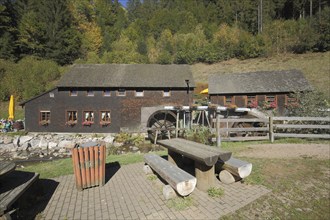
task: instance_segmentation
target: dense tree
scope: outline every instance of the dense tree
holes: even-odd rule
[[[9,59],[14,59],[15,57],[15,51],[16,25],[16,21],[15,12],[13,6],[12,1],[8,0],[0,0],[0,58]]]

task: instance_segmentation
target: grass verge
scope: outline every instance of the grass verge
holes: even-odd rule
[[[72,158],[67,158],[65,159],[61,159],[49,162],[44,162],[28,166],[23,168],[19,168],[18,170],[20,170],[39,173],[40,174],[40,178],[46,179],[48,178],[52,178],[64,175],[73,174]],[[127,153],[129,154],[119,155],[108,155],[106,159],[106,163],[110,163],[117,162],[121,165],[125,165],[140,162],[144,161],[143,160],[143,154],[139,154]],[[155,153],[161,156],[166,155],[166,151],[157,151]]]

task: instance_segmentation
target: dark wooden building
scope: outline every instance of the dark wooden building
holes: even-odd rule
[[[160,109],[165,105],[186,105],[191,104],[193,99],[193,90],[195,86],[191,71],[189,65],[165,65],[131,64],[96,64],[92,65],[74,65],[68,72],[63,75],[58,83],[57,87],[20,104],[25,108],[25,129],[30,132],[66,132],[89,133],[115,133],[121,130],[134,131],[139,131],[147,127],[148,117],[154,112]]]
[[[296,102],[292,97],[292,93],[308,91],[312,90],[312,88],[304,76],[303,73],[297,70],[288,70],[284,71],[265,71],[245,73],[220,74],[216,75],[211,75],[208,80],[209,86],[209,96],[211,103],[227,106],[232,105],[239,107],[249,107],[254,108],[258,106],[267,109],[277,109],[279,114],[284,114],[286,105]]]

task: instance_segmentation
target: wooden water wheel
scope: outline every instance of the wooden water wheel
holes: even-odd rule
[[[171,137],[175,137],[176,119],[176,114],[171,111],[162,110],[154,113],[149,117],[148,124],[148,136],[153,142],[157,136],[157,140],[163,139],[167,139]]]

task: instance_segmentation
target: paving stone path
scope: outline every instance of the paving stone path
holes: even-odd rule
[[[218,219],[222,216],[239,209],[269,192],[269,190],[262,186],[255,186],[238,183],[227,185],[221,183],[217,183],[220,187],[224,189],[225,194],[220,198],[212,198],[205,193],[196,189],[191,195],[193,204],[182,211],[178,211],[173,208],[169,208],[162,194],[162,187],[163,183],[159,180],[152,180],[147,178],[142,169],[144,163],[138,163],[119,167],[119,165],[106,168],[106,184],[102,187],[97,187],[86,189],[82,191],[77,191],[75,187],[74,175],[63,176],[53,179],[59,183],[54,193],[42,215],[46,219],[149,219]]]

